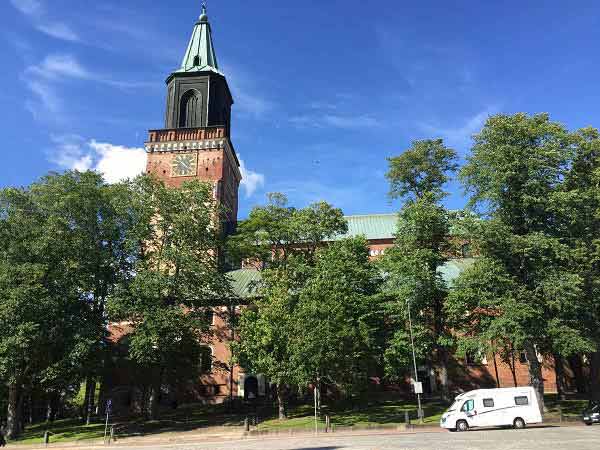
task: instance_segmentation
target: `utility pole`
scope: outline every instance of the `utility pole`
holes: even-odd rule
[[[419,383],[418,378],[418,373],[416,361],[414,341],[412,327],[411,312],[411,308],[410,299],[407,299],[406,302],[407,306],[409,323],[409,327],[411,342],[413,361],[415,381],[413,384],[415,391],[417,391],[416,384]],[[423,413],[421,405],[421,401],[420,392],[417,392],[418,410],[418,416],[421,423],[423,422]]]

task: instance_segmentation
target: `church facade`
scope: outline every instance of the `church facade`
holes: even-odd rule
[[[147,154],[147,173],[156,177],[172,188],[178,188],[184,181],[199,180],[211,183],[214,187],[214,196],[225,209],[223,220],[226,232],[231,232],[236,225],[238,209],[238,194],[241,177],[239,161],[231,137],[231,114],[234,101],[225,75],[220,71],[213,42],[211,26],[205,8],[195,24],[180,68],[169,75],[166,81],[167,89],[165,128],[150,130],[145,147]],[[239,305],[251,303],[253,294],[249,287],[261,276],[255,269],[247,268],[229,272],[236,299],[223,306],[216,306],[210,314],[212,322],[211,332],[204,343],[206,351],[202,363],[203,373],[180,401],[198,401],[216,403],[235,398],[261,397],[268,393],[268,381],[259,375],[246,374],[231,361],[229,343],[236,338],[235,331],[230,328],[228,318],[239,313]],[[454,389],[522,385],[528,384],[527,361],[517,354],[512,362],[503,362],[493,354],[475,358],[453,359],[450,369],[450,380]],[[393,214],[374,214],[346,217],[349,227],[348,236],[364,235],[368,240],[371,257],[377,258],[393,245],[397,216]],[[456,259],[449,261],[442,270],[442,275],[449,284],[472,261],[465,255],[457,255]],[[419,370],[419,379],[424,380],[425,392],[436,391],[436,378],[432,367],[422,366]],[[545,382],[547,391],[556,391],[553,361],[543,361]],[[127,334],[127,326],[113,325],[113,338],[115,342]],[[116,381],[114,389],[126,389],[127,379]],[[378,386],[378,380],[374,378],[373,383]],[[408,389],[406,385],[395,389]]]

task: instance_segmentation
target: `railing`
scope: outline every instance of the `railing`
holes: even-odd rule
[[[152,143],[155,142],[190,141],[195,140],[203,140],[220,139],[226,137],[226,128],[217,126],[218,127],[189,128],[150,130],[148,142]]]

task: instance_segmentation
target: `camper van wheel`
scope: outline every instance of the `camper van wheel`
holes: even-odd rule
[[[460,432],[463,432],[468,431],[469,427],[467,422],[463,420],[459,420],[456,424],[456,430]]]
[[[518,418],[515,419],[513,423],[515,429],[521,429],[525,428],[526,425],[524,420],[523,419],[518,417]]]

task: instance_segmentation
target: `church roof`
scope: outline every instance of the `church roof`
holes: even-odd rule
[[[202,13],[195,25],[184,57],[180,68],[175,73],[203,72],[208,71],[220,73],[212,38],[212,33],[206,10],[206,6],[202,5]]]
[[[256,289],[256,285],[261,279],[261,275],[259,271],[254,269],[238,269],[227,273],[227,275],[230,280],[233,293],[235,297],[244,299],[247,298],[254,297],[253,293]]]
[[[335,238],[337,239],[362,235],[369,240],[380,239],[394,239],[394,235],[397,227],[398,215],[394,214],[378,214],[360,215],[344,216],[348,223],[348,232]]]
[[[249,268],[228,272],[227,274],[231,281],[232,288],[235,296],[241,299],[249,299],[257,297],[257,288],[261,278],[261,272],[255,269]],[[469,267],[475,262],[475,258],[465,258],[461,259],[453,259],[449,260],[437,270],[448,287],[452,287],[453,283],[463,271]]]

